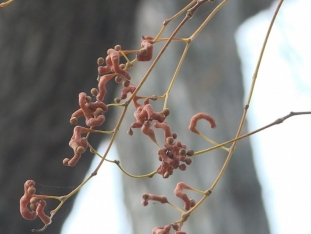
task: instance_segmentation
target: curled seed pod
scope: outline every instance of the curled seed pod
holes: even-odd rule
[[[100,66],[102,65],[98,66],[98,70],[97,68],[98,72],[98,76],[99,74],[100,76],[106,73],[110,72],[111,68],[110,70],[110,67],[106,66]]]
[[[180,149],[179,152],[180,155],[185,156],[186,154],[186,150],[184,149]]]
[[[23,218],[27,220],[31,220],[35,219],[37,215],[36,212],[29,210],[28,205],[29,201],[29,197],[26,196],[30,196],[25,194],[21,197],[20,202],[20,212]]]
[[[130,128],[127,132],[128,135],[132,136],[133,134],[133,130]]]
[[[187,158],[185,161],[186,164],[189,165],[192,163],[192,159],[191,158]]]
[[[178,167],[181,171],[185,171],[186,169],[186,165],[184,164],[180,164],[182,165],[178,165],[180,166]]]
[[[194,154],[194,150],[189,149],[186,154],[189,156],[193,156]]]
[[[157,96],[153,95],[152,94],[151,100],[155,101],[159,98]]]
[[[68,166],[68,164],[70,160],[69,158],[65,158],[64,160],[63,158],[63,164],[64,166]]]
[[[167,137],[166,139],[166,143],[169,144],[173,144],[174,140],[174,138],[172,137]]]
[[[125,81],[124,79],[122,83],[123,87],[129,87],[130,83],[130,81],[125,79]]]
[[[167,116],[171,113],[170,112],[169,108],[165,108],[162,112],[165,116]]]
[[[32,186],[27,189],[27,193],[30,195],[33,195],[36,191],[35,187]]]
[[[103,65],[104,63],[104,58],[103,57],[99,57],[97,60],[97,64],[99,65]]]
[[[72,117],[70,120],[70,124],[72,125],[76,125],[78,122],[78,118],[76,117]]]
[[[191,118],[189,127],[188,127],[190,131],[192,131],[194,133],[199,134],[198,130],[196,129],[196,125],[199,120],[204,119],[210,123],[211,128],[215,128],[216,127],[216,123],[214,119],[208,114],[200,112],[200,113],[195,114],[192,118]]]
[[[118,74],[118,75],[115,76],[115,82],[117,83],[121,83],[123,79],[123,76]]]
[[[120,51],[121,49],[121,45],[115,45],[114,49],[117,51]]]
[[[147,206],[148,204],[149,196],[150,195],[146,193],[142,195],[142,198],[141,203],[143,206]]]
[[[148,205],[148,201],[146,200],[142,200],[141,204],[144,206],[147,206]]]
[[[175,140],[177,137],[177,133],[172,133],[172,136]]]
[[[45,214],[44,209],[46,205],[46,204],[45,200],[41,200],[38,205],[36,211],[38,215],[41,220],[45,225],[49,225],[52,222],[51,217]]]
[[[98,89],[94,88],[91,89],[91,93],[93,96],[97,96],[98,92]]]

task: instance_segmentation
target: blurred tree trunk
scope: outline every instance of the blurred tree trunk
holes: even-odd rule
[[[240,68],[240,62],[237,55],[234,34],[238,26],[248,17],[269,5],[271,1],[230,1],[210,22],[197,39],[191,44],[188,54],[169,99],[168,106],[172,112],[167,119],[173,132],[177,132],[179,140],[195,151],[211,146],[198,137],[187,130],[191,116],[198,112],[206,112],[212,115],[217,123],[217,129],[210,130],[207,123],[202,124],[200,130],[217,142],[221,142],[234,138],[243,110],[243,100],[244,94]],[[220,234],[232,233],[247,234],[269,234],[269,227],[261,196],[261,189],[256,173],[252,156],[249,140],[245,139],[239,142],[233,157],[223,177],[211,196],[191,216],[183,228],[189,234],[199,233]],[[177,171],[167,179],[163,179],[159,174],[150,179],[134,179],[124,176],[124,202],[127,206],[133,225],[133,233],[151,233],[152,228],[156,226],[162,226],[178,220],[180,218],[172,207],[152,202],[146,207],[140,206],[140,197],[144,192],[168,196],[169,200],[182,206],[182,202],[174,196],[173,192],[177,182],[183,181],[189,185],[201,190],[205,190],[209,188],[223,164],[227,154],[219,149],[195,158],[185,172]],[[135,175],[148,173],[158,168],[159,164],[157,153],[158,149],[145,138],[139,130],[134,129],[134,136],[118,138],[118,147],[121,163],[127,171]],[[169,18],[190,1],[143,1],[140,6],[136,26],[139,35],[155,35],[160,28],[163,20]],[[138,94],[145,95],[162,95],[166,90],[184,45],[179,42],[171,46],[175,49],[168,50],[152,74],[144,89]],[[207,7],[200,9],[179,34],[183,38],[190,35],[219,1],[212,3],[206,3]],[[147,65],[138,64],[133,69],[133,77],[142,77],[146,70]],[[135,121],[131,113],[124,123],[129,129],[130,124]],[[171,33],[177,23],[168,26]],[[199,196],[189,194],[197,200]],[[247,132],[246,126],[243,132]],[[170,32],[164,35],[169,36]],[[159,143],[164,144],[160,139]]]
[[[102,1],[98,0],[90,1],[41,1],[37,0],[29,1],[20,1],[16,0],[6,8],[0,9],[0,75],[1,79],[0,94],[1,105],[0,124],[1,137],[0,144],[0,182],[1,186],[0,203],[0,219],[1,233],[29,233],[32,228],[41,228],[43,223],[39,220],[32,222],[24,220],[19,213],[19,200],[23,193],[23,185],[26,180],[32,179],[37,182],[37,191],[42,194],[65,195],[82,181],[93,157],[87,151],[77,166],[73,168],[63,167],[62,162],[63,158],[70,157],[74,154],[68,144],[71,137],[73,128],[69,123],[70,114],[78,108],[78,94],[83,91],[88,93],[91,88],[97,86],[97,66],[96,61],[99,56],[105,56],[107,49],[114,46],[117,42],[127,47],[130,47],[136,5],[139,1],[127,0]],[[53,223],[44,233],[60,233],[61,226],[71,208],[72,202],[68,202],[54,218]],[[90,139],[95,148],[102,138],[98,137]],[[110,87],[108,95],[111,101],[114,96],[114,87]],[[54,202],[49,202],[48,211],[55,207]],[[109,124],[110,111],[108,115],[106,124]]]

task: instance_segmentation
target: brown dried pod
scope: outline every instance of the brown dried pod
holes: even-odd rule
[[[122,83],[123,87],[129,87],[130,83],[130,81],[126,79],[125,80],[124,79]]]
[[[187,158],[185,161],[186,164],[189,165],[192,163],[192,159],[191,158]]]
[[[191,199],[190,201],[191,203],[191,207],[194,207],[196,203],[194,199]]]
[[[123,80],[123,76],[118,74],[118,75],[115,76],[115,82],[117,83],[121,83]]]
[[[187,158],[185,161],[186,164],[189,165],[192,163],[192,159],[191,158]]]
[[[121,99],[119,98],[114,98],[114,102],[116,103],[120,103],[121,101]]]
[[[185,164],[180,164],[182,165],[178,165],[180,166],[178,167],[181,171],[185,171],[187,167],[186,166]]]
[[[62,162],[64,166],[68,166],[68,164],[70,160],[69,158],[64,158]]]
[[[170,109],[169,108],[165,108],[162,112],[165,116],[168,116],[170,113]]]
[[[72,117],[70,120],[70,124],[72,125],[76,125],[78,122],[78,118],[76,117]]]
[[[32,204],[36,204],[38,201],[39,200],[35,197],[32,197],[29,202]]]
[[[177,137],[177,133],[172,133],[172,136],[175,140]]]
[[[172,137],[167,137],[166,139],[166,143],[169,144],[173,144],[174,140],[174,138]]]
[[[190,149],[189,149],[186,154],[189,156],[193,156],[194,154],[194,150]]]
[[[37,207],[37,204],[35,203],[36,204],[32,203],[29,205],[29,208],[33,211],[35,211]]]
[[[103,57],[99,57],[97,60],[97,64],[99,65],[103,65],[104,63],[104,58]]]
[[[187,155],[186,154],[186,150],[182,148],[182,149],[179,150],[179,154],[183,156]]]
[[[121,49],[121,45],[115,45],[114,49],[117,51],[120,51]]]
[[[94,88],[91,89],[91,93],[93,96],[97,96],[98,92],[98,89]]]
[[[121,69],[125,69],[126,65],[123,63],[121,64],[119,64],[119,68]]]
[[[86,102],[88,103],[92,101],[92,98],[90,96],[86,96],[85,99]]]
[[[133,130],[130,128],[127,132],[128,135],[132,136],[133,134]]]
[[[86,149],[82,146],[78,146],[76,149],[76,152],[80,154],[84,153]]]
[[[35,187],[32,186],[28,188],[27,191],[28,194],[31,195],[35,194],[36,190]]]

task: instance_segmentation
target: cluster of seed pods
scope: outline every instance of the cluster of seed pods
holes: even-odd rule
[[[184,210],[188,211],[189,210],[193,207],[195,206],[195,200],[191,199],[185,194],[183,190],[185,189],[192,190],[190,187],[183,182],[179,182],[176,186],[174,192],[175,196],[183,200],[184,204]],[[161,226],[153,228],[152,233],[155,234],[169,234],[172,227],[175,231],[175,234],[185,234],[187,233],[180,230],[182,225],[182,223],[173,223],[163,226]],[[143,206],[147,206],[149,201],[153,201],[163,203],[161,204],[169,203],[168,198],[167,200],[166,196],[160,195],[156,195],[146,193],[142,195],[141,203]],[[185,217],[182,220],[183,223],[186,219],[190,215],[186,213],[181,215]]]
[[[106,84],[114,78],[114,82],[122,84],[122,88],[120,98],[116,98],[114,102],[119,103],[123,100],[127,99],[128,94],[132,94],[132,102],[135,108],[134,114],[135,120],[131,125],[128,134],[133,135],[133,129],[140,128],[142,133],[148,137],[159,146],[156,139],[155,129],[163,129],[165,140],[162,147],[158,151],[158,158],[161,163],[156,172],[164,178],[168,178],[176,168],[184,171],[192,162],[191,158],[194,154],[194,150],[187,150],[187,146],[176,139],[178,134],[172,133],[166,118],[170,115],[170,110],[166,108],[160,111],[155,111],[149,100],[157,100],[157,96],[152,96],[148,98],[142,97],[136,95],[136,86],[131,81],[131,74],[127,71],[132,65],[129,61],[125,64],[120,63],[120,58],[126,54],[121,50],[121,46],[117,45],[112,49],[108,49],[106,58],[100,58],[97,60],[98,68],[98,83],[97,88],[92,88],[90,96],[83,92],[79,93],[78,98],[78,102],[79,108],[72,113],[70,120],[70,124],[75,126],[73,130],[73,134],[69,142],[69,146],[73,149],[74,155],[70,158],[64,158],[63,165],[72,167],[76,165],[80,159],[82,154],[87,150],[88,146],[87,134],[93,131],[95,127],[101,126],[106,120],[105,114],[108,110],[108,105],[104,102],[107,91]],[[35,182],[32,180],[27,180],[24,185],[24,194],[20,200],[20,212],[24,219],[32,220],[39,217],[44,224],[43,228],[35,231],[43,231],[52,221],[52,217],[45,214],[44,209],[46,205],[45,197],[40,195],[35,194]],[[143,36],[141,40],[141,49],[136,54],[136,61],[150,61],[153,53],[153,38],[149,36]],[[182,182],[177,184],[174,192],[176,196],[184,201],[184,209],[187,211],[196,204],[194,200],[190,200],[187,195],[183,192],[183,189],[191,189]],[[190,120],[189,130],[197,134],[200,134],[196,127],[197,121],[201,119],[207,120],[210,124],[212,128],[216,127],[215,121],[210,115],[203,113],[198,113]],[[176,224],[170,224],[165,226],[155,227],[152,231],[153,234],[169,234],[172,227],[175,230],[175,234],[187,234],[180,230],[182,225]],[[146,206],[149,200],[157,201],[163,203],[168,203],[166,196],[159,196],[151,194],[144,194],[142,198],[142,204]],[[85,119],[85,127],[78,125],[79,119]],[[144,100],[141,105],[138,101],[142,99]]]
[[[27,180],[24,184],[24,195],[21,197],[20,202],[20,212],[23,218],[28,220],[32,220],[38,217],[41,219],[44,224],[44,228],[37,230],[33,230],[33,232],[40,232],[46,229],[47,226],[51,224],[52,220],[51,221],[51,217],[46,214],[45,213],[44,209],[46,205],[46,201],[42,199],[38,199],[36,196],[35,182],[32,180]]]

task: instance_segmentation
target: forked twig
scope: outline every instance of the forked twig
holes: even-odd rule
[[[238,138],[240,135],[245,122],[248,109],[250,104],[258,73],[262,59],[266,46],[271,30],[282,4],[284,0],[280,0],[278,5],[274,13],[268,29],[266,34],[257,64],[254,73],[251,87],[249,93],[248,97],[243,113],[235,138]],[[234,141],[231,147],[226,160],[223,165],[213,184],[212,185],[209,190],[211,190],[212,191],[217,184],[219,180],[222,176],[227,167],[230,160],[235,149],[236,145],[238,141]]]

